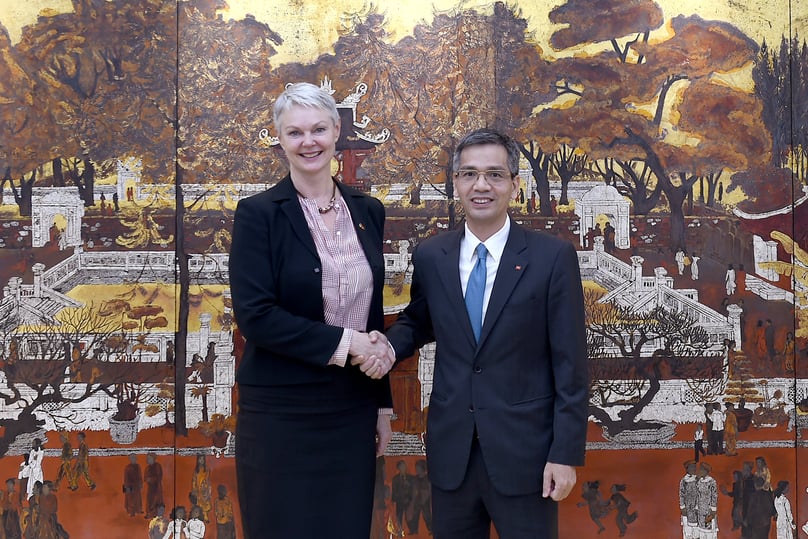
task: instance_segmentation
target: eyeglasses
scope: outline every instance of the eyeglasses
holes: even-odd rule
[[[455,172],[455,177],[460,181],[467,183],[474,183],[481,176],[490,185],[498,185],[511,180],[512,176],[508,171],[500,169],[483,170],[471,169],[461,169]]]

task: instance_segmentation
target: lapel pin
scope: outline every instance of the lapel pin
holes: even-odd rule
[[[361,230],[365,230],[365,227],[364,223],[359,223],[358,226]]]
[[[520,271],[522,268],[522,266],[520,265],[516,265],[515,268],[516,271]]]

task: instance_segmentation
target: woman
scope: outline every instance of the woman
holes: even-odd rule
[[[787,497],[789,490],[789,482],[784,480],[779,481],[773,494],[776,513],[776,539],[793,539],[795,535],[796,523],[793,518],[790,502]]]
[[[389,414],[392,402],[386,371],[392,366],[383,340],[372,339],[366,331],[383,329],[382,291],[385,271],[382,250],[384,210],[380,202],[335,181],[330,173],[340,128],[339,114],[332,96],[312,84],[291,84],[274,103],[274,123],[289,165],[289,174],[268,191],[240,201],[235,215],[229,269],[235,318],[246,343],[237,376],[240,397],[236,434],[236,460],[239,502],[246,539],[339,537],[343,539],[366,539],[370,532],[376,455],[383,452],[391,435]],[[360,369],[352,365],[349,356],[370,358]]]

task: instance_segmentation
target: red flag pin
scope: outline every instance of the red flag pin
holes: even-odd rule
[[[516,271],[520,271],[522,268],[522,266],[520,265],[516,265],[515,268]]]

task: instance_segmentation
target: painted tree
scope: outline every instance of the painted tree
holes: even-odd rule
[[[173,100],[170,74],[175,65],[170,59],[170,49],[176,41],[172,36],[175,17],[164,2],[153,0],[138,4],[123,2],[100,2],[96,0],[73,0],[73,12],[40,17],[37,23],[26,28],[16,49],[22,64],[40,89],[40,111],[45,111],[48,135],[35,146],[40,162],[52,162],[49,178],[54,185],[63,185],[66,181],[75,185],[86,206],[94,206],[94,186],[97,168],[132,151],[143,157],[150,176],[166,177],[168,170],[165,148],[170,147],[174,132],[162,114]],[[38,133],[33,129],[23,138],[23,142],[35,142]]]
[[[362,100],[375,123],[390,129],[393,135],[362,166],[377,183],[409,182],[413,193],[410,200],[419,203],[418,191],[428,182],[446,198],[447,213],[450,223],[455,222],[455,213],[451,163],[451,154],[459,137],[474,128],[493,124],[496,116],[494,109],[496,55],[490,44],[498,40],[501,32],[497,17],[481,15],[475,11],[459,9],[448,13],[436,13],[431,23],[417,25],[412,35],[390,45],[383,16],[372,9],[361,13],[346,15],[343,32],[335,46],[335,55],[321,57],[315,70],[310,71],[310,78],[320,77],[339,68],[338,82],[343,85],[362,82],[368,85],[368,95]]]
[[[0,455],[4,454],[19,435],[35,432],[44,425],[41,415],[47,415],[58,427],[80,422],[87,418],[78,416],[73,406],[98,395],[106,395],[118,401],[136,402],[136,397],[142,394],[145,385],[161,378],[164,374],[164,365],[153,362],[135,364],[132,359],[139,343],[125,327],[126,317],[119,312],[118,307],[128,306],[128,302],[118,302],[116,308],[98,307],[93,305],[64,309],[51,321],[43,320],[41,324],[24,323],[5,312],[0,330],[0,339],[9,352],[5,358],[3,383],[0,387],[0,399],[6,409],[14,409],[17,416],[0,420],[0,424],[4,427],[0,442]]]
[[[552,23],[566,26],[553,33],[550,42],[554,49],[560,50],[584,46],[595,43],[609,43],[620,62],[633,62],[640,63],[641,59],[636,57],[631,47],[638,42],[647,42],[651,31],[661,26],[663,22],[663,14],[661,8],[653,0],[640,0],[632,2],[626,2],[619,0],[601,0],[594,4],[587,0],[569,0],[550,11],[549,18]]]
[[[667,168],[680,171],[680,180],[691,185],[701,182],[700,192],[706,205],[714,206],[718,183],[727,172],[747,170],[758,167],[767,161],[757,158],[759,150],[768,148],[768,132],[761,128],[762,102],[753,95],[741,92],[729,87],[702,79],[691,84],[683,96],[678,108],[680,118],[678,129],[686,133],[699,133],[699,140],[675,148],[666,158]],[[728,144],[724,137],[729,133],[734,133],[733,144]],[[741,129],[742,126],[753,126],[759,129]]]
[[[651,31],[661,27],[664,20],[660,7],[652,1],[625,2],[610,0],[594,4],[580,0],[571,0],[551,10],[549,18],[553,23],[567,25],[553,33],[550,42],[553,49],[586,49],[593,45],[603,45],[611,48],[599,56],[623,64],[640,64],[645,59],[632,48],[636,43],[647,43]],[[605,155],[594,158],[586,152],[593,150],[585,143],[579,147],[575,137],[561,137],[563,144],[552,158],[562,183],[562,193],[559,203],[566,204],[566,188],[571,178],[587,165],[632,201],[635,213],[646,213],[656,206],[660,192],[659,187],[648,182],[649,169],[629,156]],[[559,77],[554,86],[562,100],[561,105],[568,103],[568,96],[580,96],[582,91],[581,82],[602,68],[605,75],[601,82],[609,84],[609,67],[596,60],[588,62],[583,58],[576,58],[570,62],[560,61],[555,67]],[[551,132],[543,138],[552,146],[558,135]],[[541,137],[544,131],[542,119],[538,119],[537,136]],[[605,103],[595,101],[590,104],[596,109],[603,107]]]
[[[179,13],[180,42],[178,69],[179,97],[178,107],[179,117],[177,139],[179,172],[183,182],[211,185],[234,183],[262,183],[274,181],[283,169],[283,163],[273,157],[262,136],[262,130],[271,128],[273,99],[283,90],[283,83],[275,75],[270,64],[271,57],[277,53],[273,46],[283,43],[282,38],[268,26],[249,16],[242,20],[224,20],[217,12],[220,3],[181,2]]]
[[[639,311],[613,303],[600,303],[601,295],[589,290],[585,293],[587,320],[587,343],[590,360],[594,360],[591,375],[589,413],[612,435],[628,430],[660,428],[663,424],[638,418],[660,392],[662,380],[678,378],[687,379],[699,385],[712,388],[714,397],[722,389],[712,381],[721,380],[720,363],[712,362],[719,367],[718,372],[711,372],[709,360],[698,366],[692,361],[709,358],[710,337],[707,331],[685,312],[675,311],[660,305],[645,311]],[[615,419],[609,412],[610,407],[618,409]]]
[[[755,133],[766,133],[759,114],[759,104],[753,94],[722,81],[720,75],[749,65],[756,51],[756,44],[734,27],[724,22],[705,21],[696,16],[675,18],[669,22],[674,35],[668,39],[653,43],[639,42],[631,46],[642,63],[624,63],[611,52],[588,57],[564,59],[561,63],[566,69],[558,69],[560,93],[572,100],[571,104],[542,111],[542,123],[550,135],[569,137],[594,159],[615,158],[623,162],[642,162],[651,173],[641,177],[656,181],[669,206],[671,229],[670,248],[684,248],[685,234],[683,205],[693,186],[702,176],[713,180],[723,170],[736,171],[733,167],[754,165],[753,159],[768,158],[769,145]],[[692,161],[696,146],[716,160],[708,167],[704,160]],[[694,96],[709,96],[709,102],[700,108]],[[741,103],[745,110],[737,112],[731,107]],[[738,157],[748,153],[746,160]]]
[[[764,40],[757,55],[753,72],[756,93],[763,103],[763,120],[772,138],[772,166],[790,168],[803,183],[808,183],[808,112],[808,45],[803,39],[802,44],[796,34],[791,40],[783,36],[778,50],[771,50]]]
[[[527,21],[517,12],[499,2],[494,8],[495,39],[493,44],[496,58],[494,75],[496,100],[494,109],[498,111],[494,125],[513,135],[519,144],[522,155],[529,164],[534,182],[534,189],[538,199],[538,208],[542,215],[551,215],[549,179],[555,163],[553,152],[559,147],[557,141],[542,139],[540,128],[535,122],[532,113],[534,109],[552,101],[556,94],[553,84],[554,78],[550,63],[542,57],[542,49],[535,41],[534,37],[527,29]],[[528,198],[534,193],[526,193]]]

